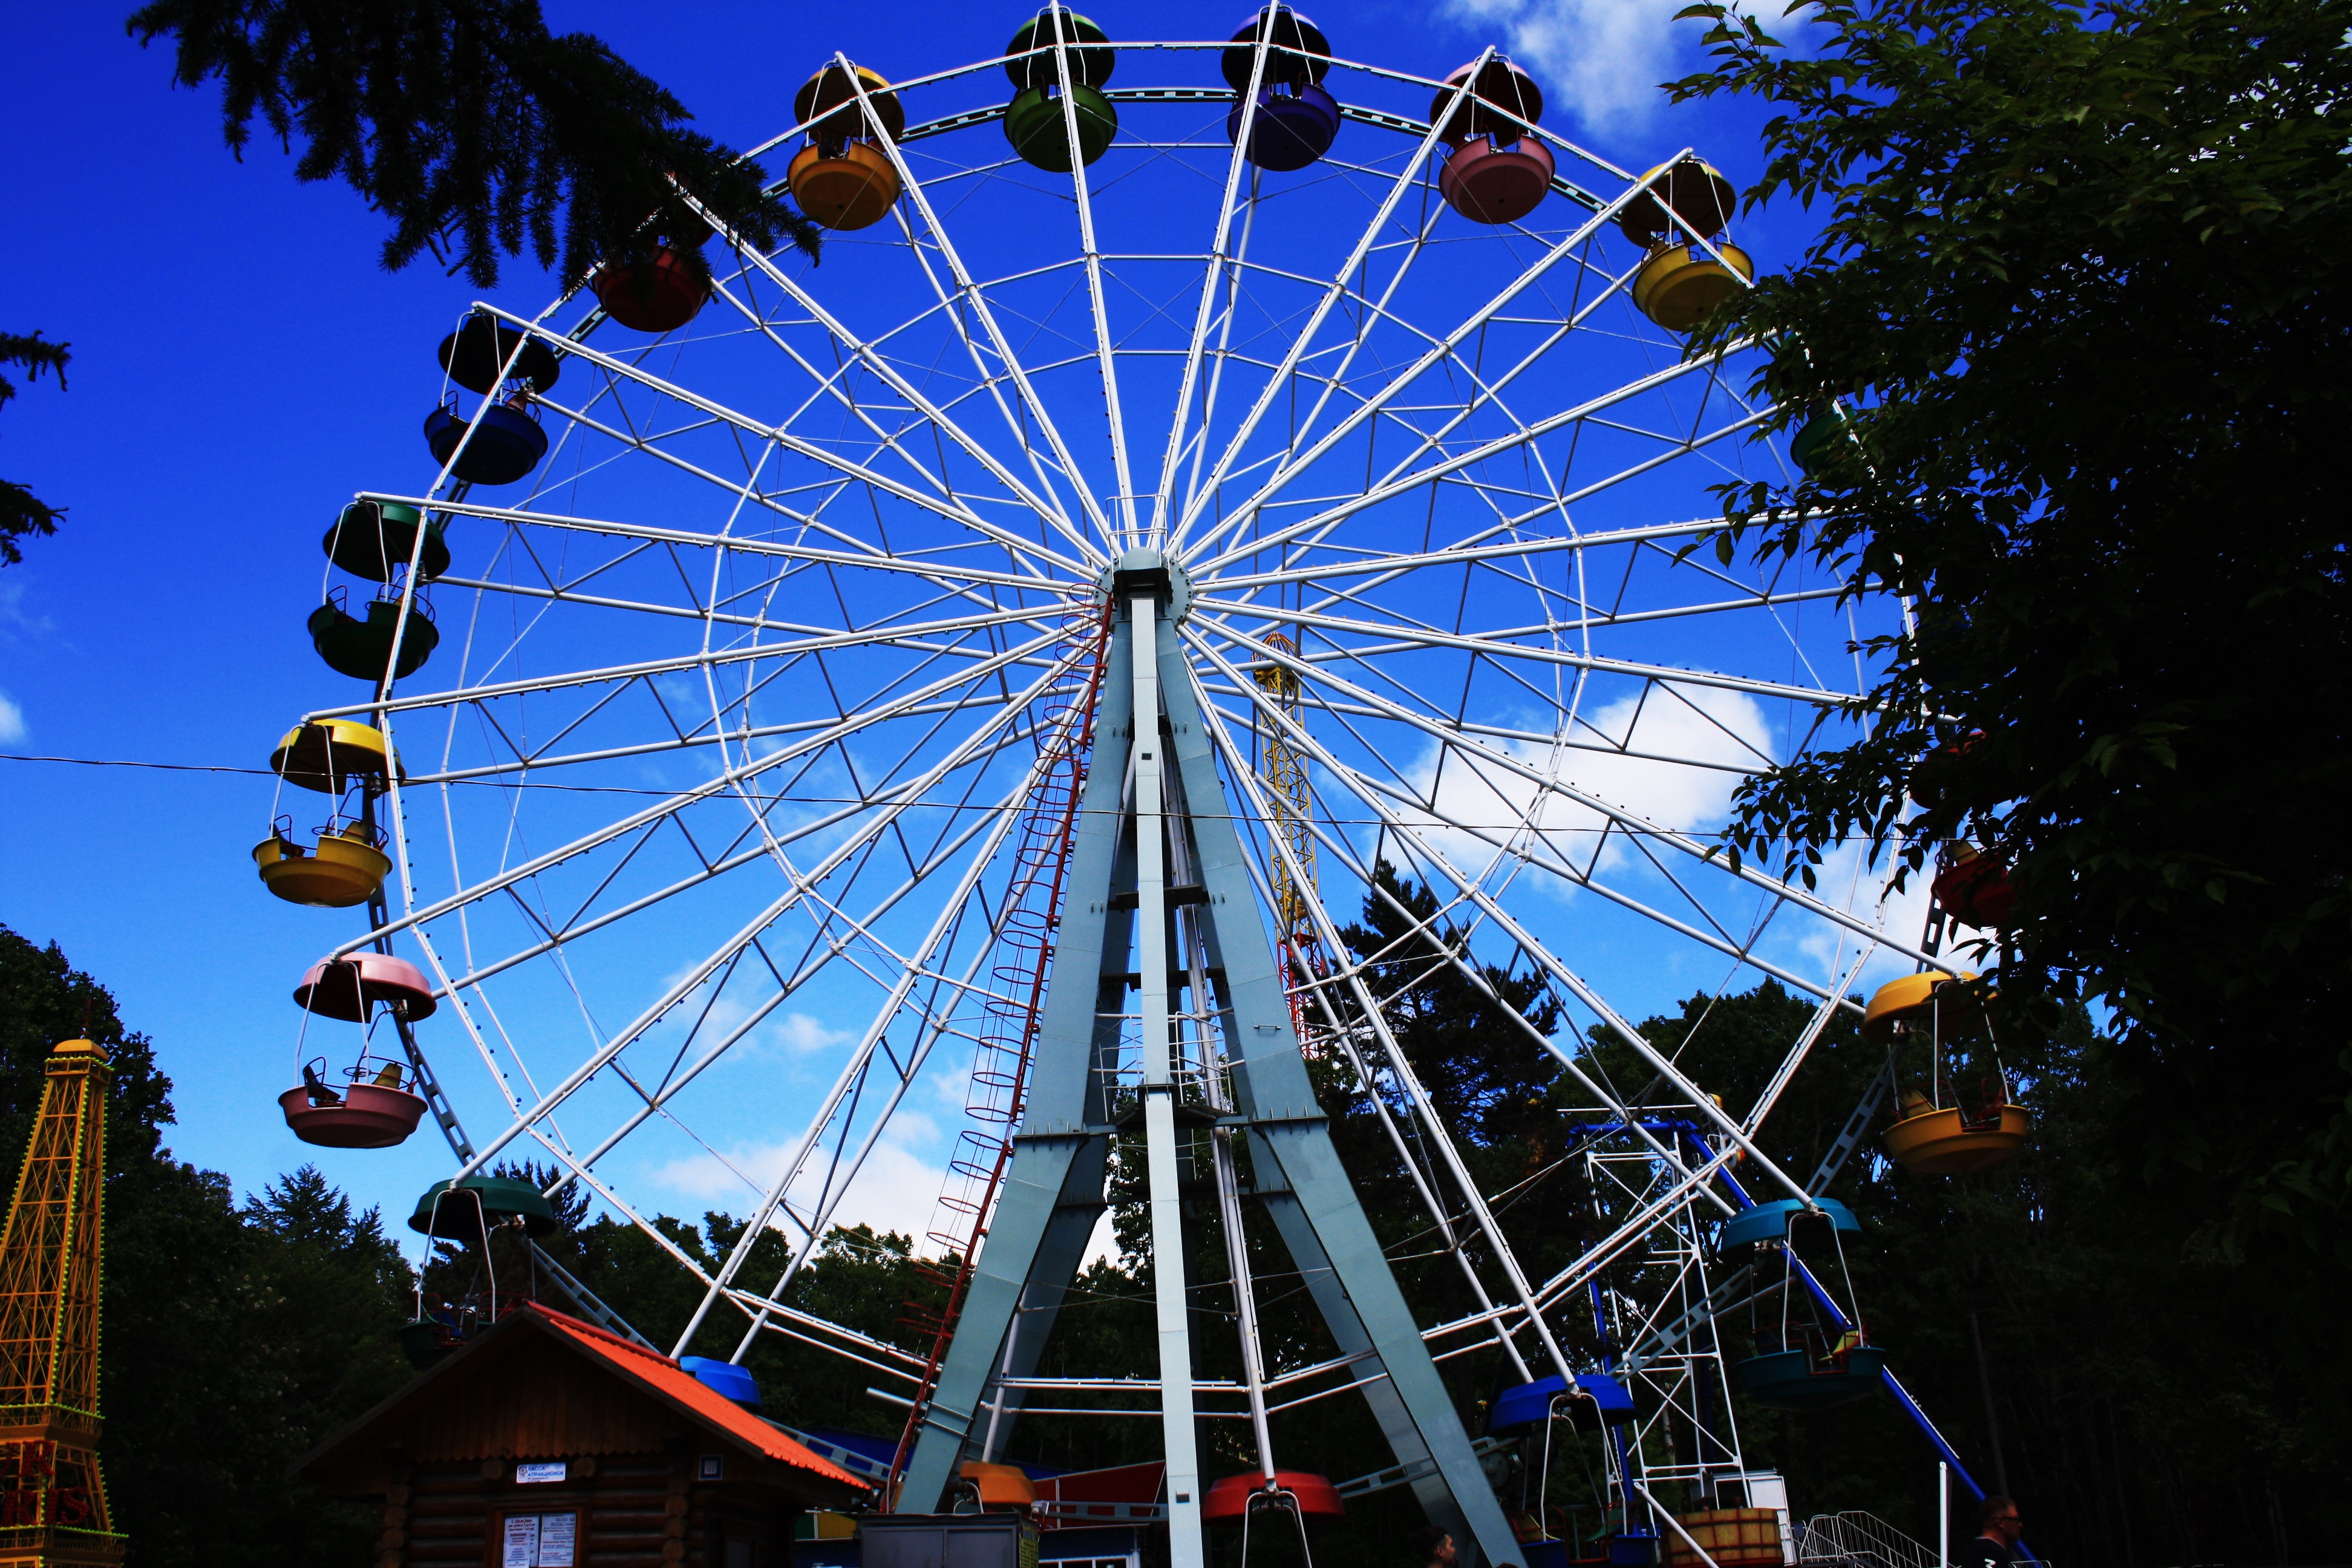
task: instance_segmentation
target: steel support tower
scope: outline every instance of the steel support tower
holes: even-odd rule
[[[1263,1206],[1342,1353],[1363,1353],[1362,1391],[1398,1461],[1421,1474],[1413,1487],[1429,1516],[1462,1542],[1465,1563],[1517,1561],[1509,1528],[1336,1152],[1309,1081],[1285,991],[1175,629],[1188,610],[1186,579],[1155,551],[1129,551],[1103,578],[1116,605],[1089,769],[1016,1151],[897,1501],[910,1512],[935,1508],[965,1458],[981,1457],[1019,1412],[1018,1382],[1032,1373],[1103,1210],[1113,1137],[1139,1125],[1146,1147],[1171,1554],[1173,1568],[1200,1568],[1205,1558],[1179,1162],[1206,1144],[1229,1217],[1246,1195]],[[1244,1355],[1262,1467],[1268,1468],[1260,1359],[1243,1312]],[[1234,1178],[1231,1140],[1246,1131],[1252,1176],[1244,1194]],[[1242,1250],[1228,1217],[1228,1260]]]
[[[120,1563],[125,1540],[113,1531],[99,1462],[100,1279],[106,1089],[112,1075],[108,1056],[91,1040],[61,1042],[49,1056],[43,1094],[0,1244],[0,1568]]]

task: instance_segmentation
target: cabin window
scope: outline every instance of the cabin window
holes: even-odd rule
[[[503,1518],[501,1568],[575,1568],[578,1542],[578,1513],[567,1510],[555,1512],[509,1513]]]

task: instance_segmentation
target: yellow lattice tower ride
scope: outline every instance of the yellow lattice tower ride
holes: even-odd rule
[[[1297,876],[1280,855],[1274,857],[1272,889],[1277,922],[1289,967],[1290,1005],[1294,1024],[1303,1046],[1311,1047],[1323,1031],[1301,988],[1327,972],[1309,902],[1315,890],[1316,844],[1311,826],[1313,802],[1306,754],[1280,726],[1269,727],[1261,753],[1261,774],[1274,812],[1273,832],[1289,849],[1299,871]],[[1252,672],[1255,681],[1292,725],[1304,729],[1302,688],[1297,671],[1284,663],[1267,662]],[[1268,647],[1281,654],[1296,656],[1297,643],[1277,632],[1265,638]]]
[[[0,1243],[0,1568],[120,1563],[125,1539],[113,1531],[98,1458],[101,1238],[106,1090],[112,1072],[107,1054],[90,1040],[60,1043],[49,1056],[42,1099]]]

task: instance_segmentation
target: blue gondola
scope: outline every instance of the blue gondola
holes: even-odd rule
[[[529,474],[545,455],[550,440],[535,418],[520,407],[509,405],[495,405],[482,411],[479,425],[452,469],[455,477],[468,483],[500,485],[515,482]],[[468,422],[458,414],[455,394],[435,408],[425,422],[424,432],[436,461],[447,466],[465,437]]]
[[[707,1357],[687,1356],[679,1359],[680,1367],[722,1396],[749,1410],[756,1412],[761,1408],[761,1396],[756,1379],[748,1369],[731,1363]]]
[[[1249,163],[1271,172],[1292,172],[1310,165],[1328,153],[1336,139],[1341,117],[1339,102],[1319,86],[1330,67],[1328,41],[1312,21],[1286,5],[1274,5],[1246,20],[1221,55],[1220,68],[1226,80],[1242,97],[1227,118],[1228,141],[1242,144],[1244,119],[1251,120],[1243,155]],[[1254,114],[1246,94],[1255,73],[1258,84]],[[1263,68],[1256,63],[1261,35],[1266,46]]]
[[[1556,1374],[1508,1388],[1496,1400],[1490,1427],[1496,1436],[1525,1430],[1549,1417],[1571,1419],[1589,1426],[1615,1426],[1633,1420],[1636,1413],[1632,1394],[1617,1379],[1603,1373],[1578,1373],[1571,1383]]]
[[[1336,139],[1340,121],[1339,105],[1327,91],[1313,84],[1295,88],[1279,84],[1261,87],[1244,156],[1253,164],[1272,172],[1289,172],[1307,167],[1327,153]],[[1227,118],[1228,141],[1240,142],[1246,105],[1237,103]]]

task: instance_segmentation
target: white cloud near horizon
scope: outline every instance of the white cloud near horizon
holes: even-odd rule
[[[1504,50],[1537,78],[1546,92],[1547,107],[1567,110],[1587,128],[1643,124],[1666,103],[1658,84],[1683,72],[1685,45],[1677,42],[1678,30],[1695,41],[1692,25],[1675,20],[1685,0],[1444,0],[1444,10],[1452,19],[1475,28],[1501,27]]]
[[[925,1240],[944,1178],[944,1168],[918,1152],[940,1142],[939,1131],[928,1118],[901,1109],[845,1192],[831,1222],[836,1226],[871,1225],[877,1232],[896,1231],[915,1237],[919,1253],[935,1251]],[[750,1193],[738,1171],[766,1188],[782,1173],[793,1145],[791,1141],[728,1149],[725,1160],[709,1152],[670,1161],[651,1173],[655,1184],[695,1201],[749,1205]],[[801,1213],[814,1200],[822,1162],[814,1158],[789,1194]]]
[[[0,693],[0,743],[15,742],[23,739],[27,732],[21,708],[5,693]]]

